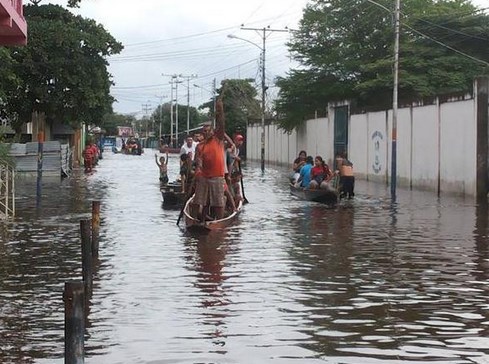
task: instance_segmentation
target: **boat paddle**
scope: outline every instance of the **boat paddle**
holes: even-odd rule
[[[238,166],[240,175],[241,191],[242,191],[243,203],[248,203],[250,202],[246,199],[245,194],[243,182],[242,172],[241,165],[240,161],[238,161]]]

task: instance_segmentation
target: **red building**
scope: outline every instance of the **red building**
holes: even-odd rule
[[[0,46],[7,45],[25,45],[27,42],[27,24],[23,14],[23,7],[22,0],[0,0]]]

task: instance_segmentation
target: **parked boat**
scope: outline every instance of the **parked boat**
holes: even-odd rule
[[[181,183],[177,182],[171,182],[161,186],[160,189],[162,195],[163,201],[163,207],[170,208],[179,208],[183,207],[187,195],[184,191],[183,193]]]
[[[243,201],[240,201],[237,207],[236,211],[227,214],[223,219],[215,220],[208,220],[203,222],[191,215],[190,207],[195,196],[192,196],[186,203],[183,212],[185,218],[185,222],[187,230],[194,231],[199,231],[203,232],[223,229],[228,227],[235,223],[235,222],[242,210],[243,206]]]
[[[305,189],[301,187],[297,187],[290,183],[290,190],[291,194],[303,200],[312,201],[326,204],[333,205],[337,203],[339,194],[337,190],[333,189]]]

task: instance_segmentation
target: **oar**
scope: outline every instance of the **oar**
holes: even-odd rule
[[[241,164],[239,160],[238,162],[238,166],[240,175],[240,179],[242,194],[244,204],[245,203],[249,203],[250,202],[246,199],[244,189],[242,173]]]

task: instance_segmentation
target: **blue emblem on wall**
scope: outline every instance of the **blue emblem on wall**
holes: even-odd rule
[[[375,131],[372,135],[372,140],[374,148],[373,162],[372,167],[373,171],[377,174],[381,172],[382,168],[381,158],[380,151],[380,144],[382,140],[383,142],[383,134],[379,131]]]

